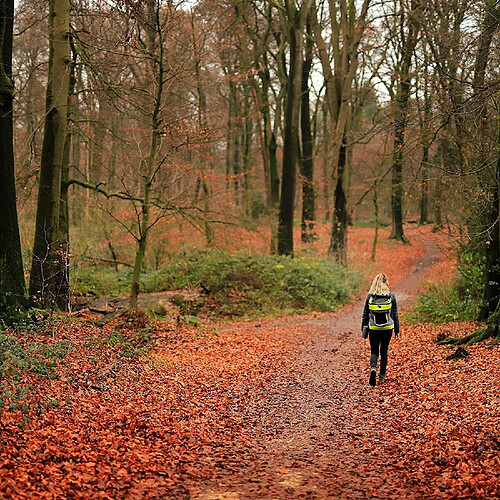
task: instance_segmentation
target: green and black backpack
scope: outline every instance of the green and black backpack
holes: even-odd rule
[[[369,330],[390,330],[394,328],[394,322],[390,314],[392,306],[392,299],[390,295],[372,295],[369,300]]]

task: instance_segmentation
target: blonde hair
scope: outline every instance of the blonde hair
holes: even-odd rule
[[[390,293],[389,286],[389,282],[387,276],[383,273],[378,273],[374,278],[372,284],[370,288],[369,293],[379,295],[386,295]]]

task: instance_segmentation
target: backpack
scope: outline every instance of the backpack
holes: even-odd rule
[[[390,314],[392,306],[392,299],[390,295],[372,295],[369,300],[369,330],[389,330],[394,328],[394,322]]]

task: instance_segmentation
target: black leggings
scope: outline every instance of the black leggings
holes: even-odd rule
[[[393,330],[379,330],[381,331],[370,330],[369,335],[371,351],[370,364],[370,369],[376,369],[380,350],[380,375],[385,375],[387,366],[388,354],[388,349],[391,338],[392,338]]]

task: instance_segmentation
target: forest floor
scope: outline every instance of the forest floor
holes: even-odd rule
[[[0,427],[0,498],[191,498],[200,500],[262,498],[498,498],[500,494],[500,383],[500,348],[481,344],[467,348],[471,355],[461,361],[447,361],[450,350],[436,345],[436,336],[471,332],[475,324],[457,323],[435,326],[406,324],[403,317],[401,339],[391,341],[387,382],[372,389],[368,384],[368,345],[360,336],[362,295],[336,313],[268,319],[251,322],[208,326],[200,329],[150,322],[141,315],[122,318],[108,324],[96,324],[91,316],[70,318],[36,334],[40,344],[66,353],[55,366],[53,377],[26,372],[11,390],[24,405],[3,412]],[[381,251],[377,270],[387,272],[403,312],[415,298],[421,282],[448,279],[453,265],[441,252],[445,245],[429,233],[408,232],[414,245],[393,247]],[[365,271],[371,275],[377,269],[365,265]]]

